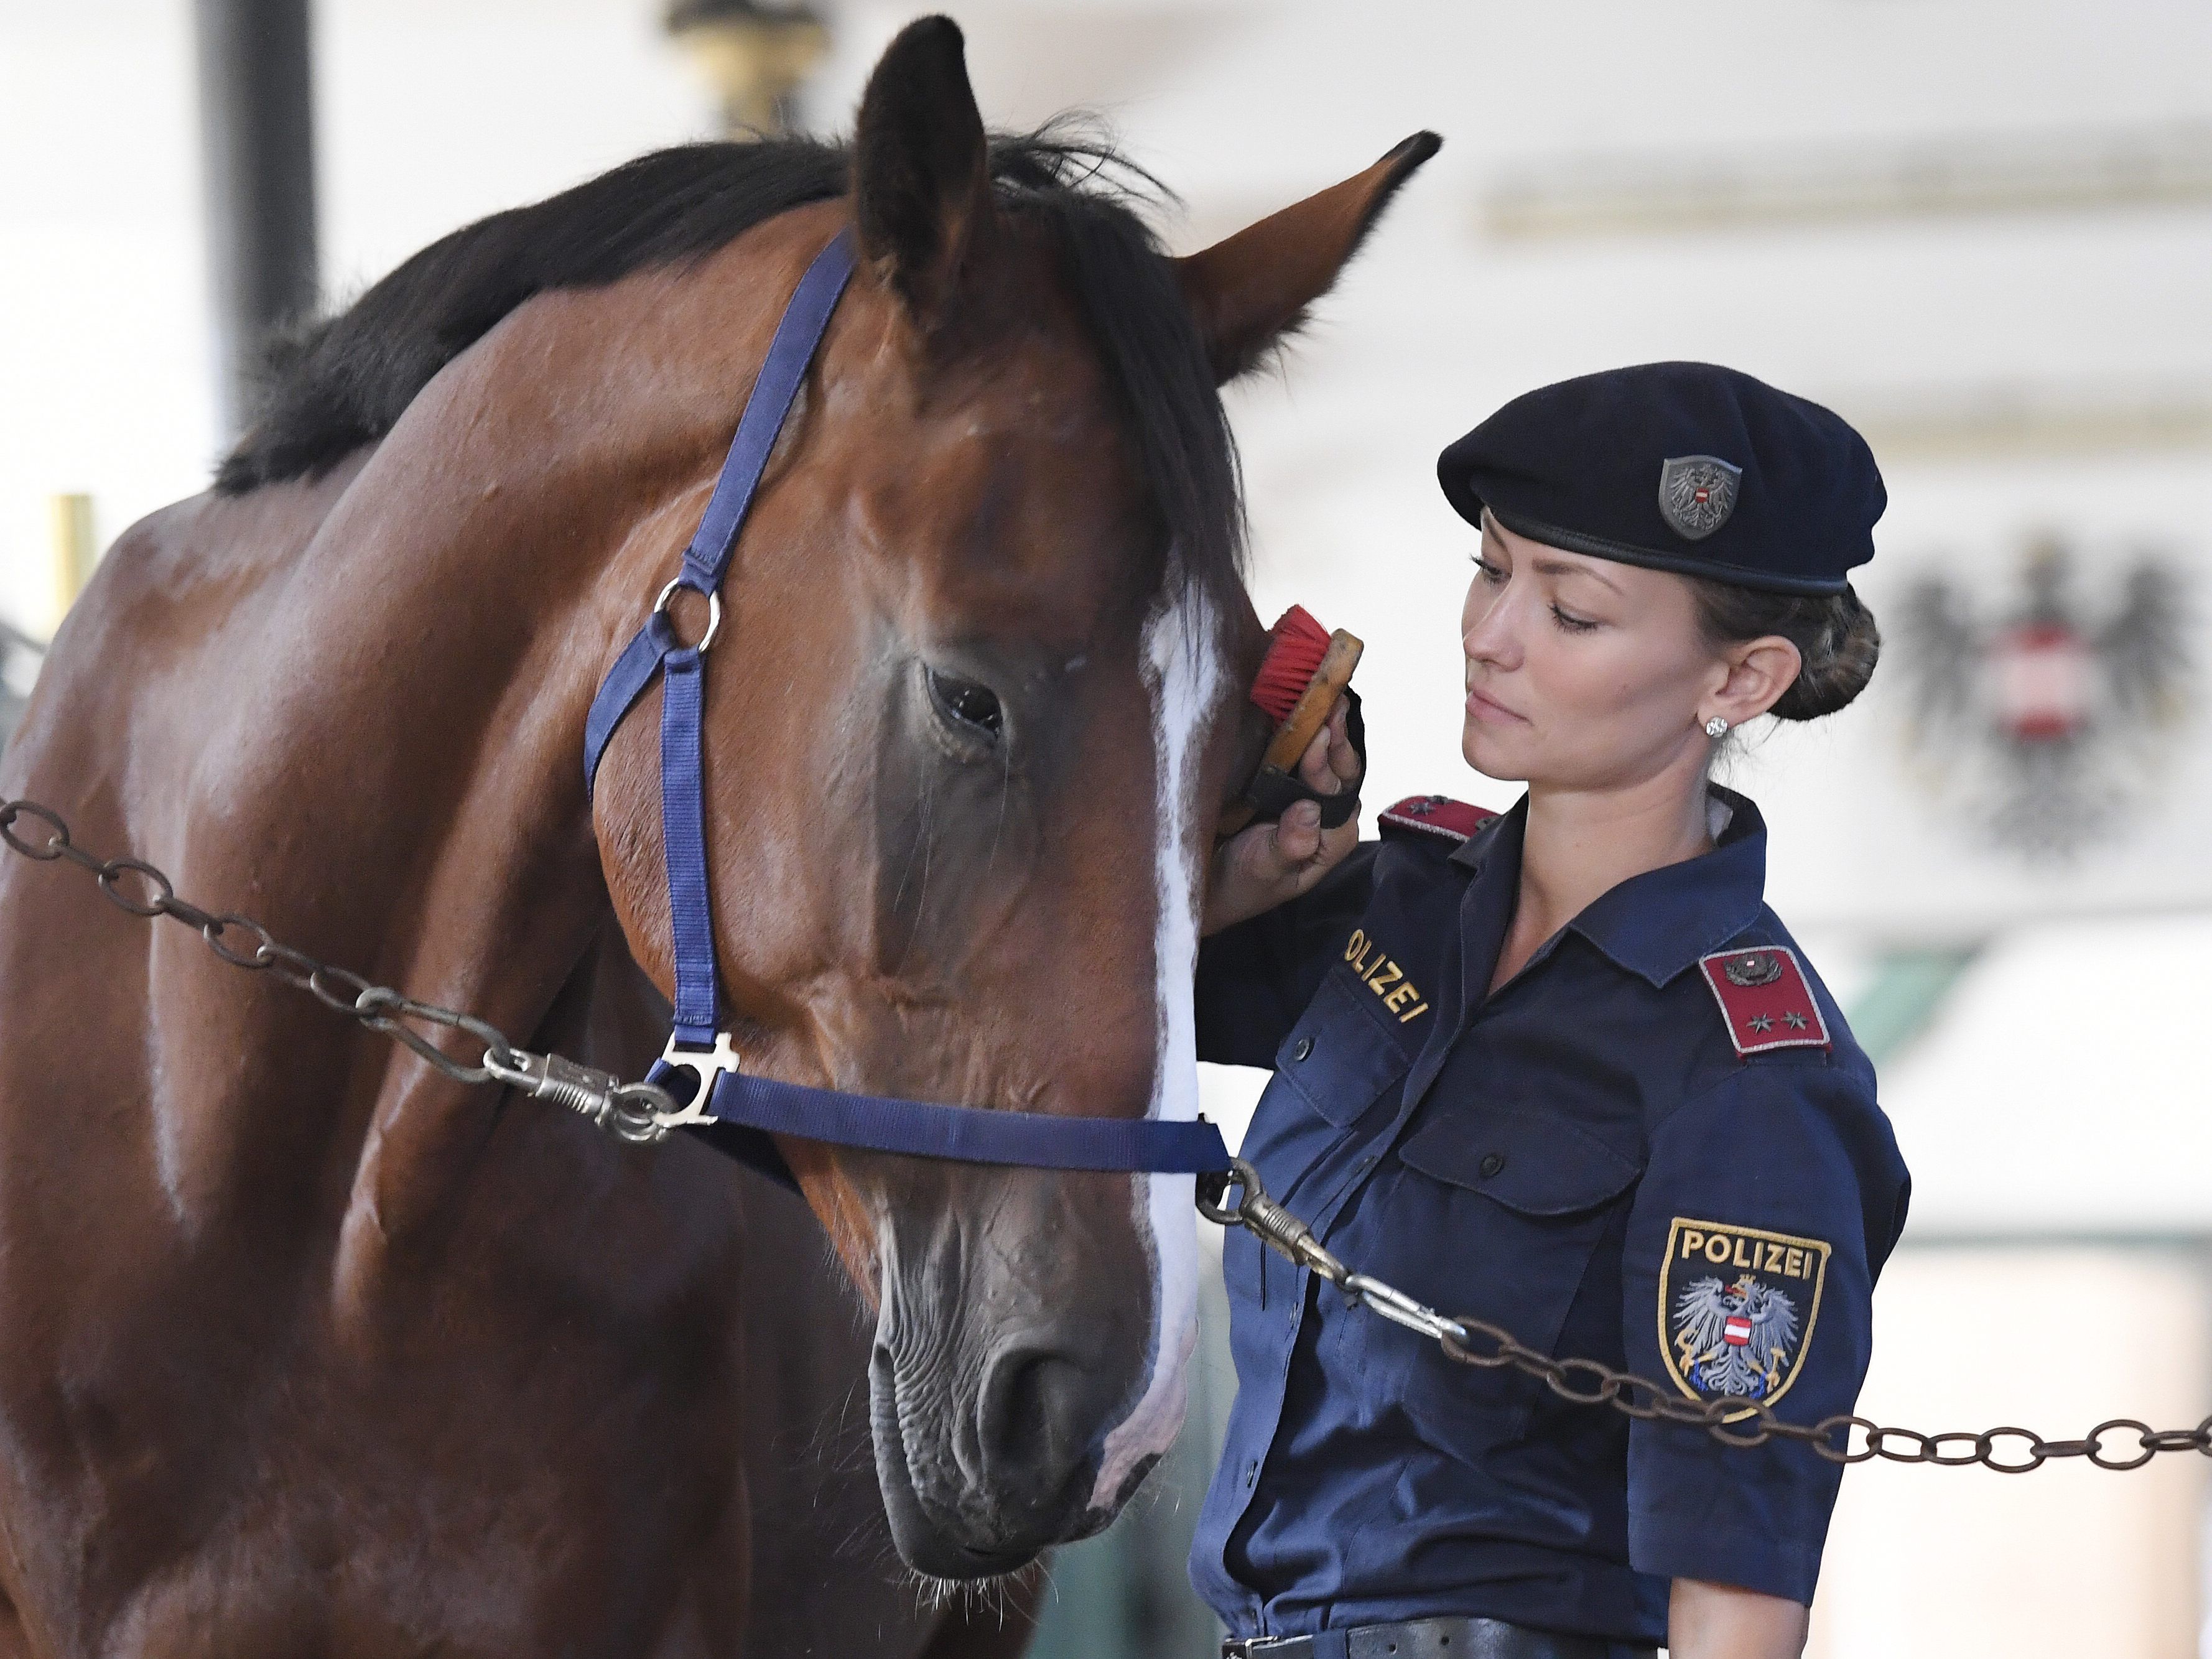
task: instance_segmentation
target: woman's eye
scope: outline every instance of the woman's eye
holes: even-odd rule
[[[1492,585],[1502,584],[1507,578],[1507,573],[1501,568],[1476,555],[1474,558],[1474,562],[1480,579]]]
[[[1554,603],[1550,608],[1556,623],[1564,631],[1578,634],[1590,631],[1599,625],[1595,620],[1577,617],[1565,611]]]
[[[1003,726],[1003,711],[996,694],[982,684],[959,679],[932,670],[927,673],[931,698],[941,714],[950,720],[994,738],[1000,734]]]

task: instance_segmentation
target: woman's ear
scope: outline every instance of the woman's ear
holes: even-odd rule
[[[1224,382],[1253,368],[1302,321],[1308,306],[1328,290],[1399,187],[1441,147],[1442,139],[1425,131],[1407,139],[1365,171],[1257,222],[1198,253],[1174,261],[1182,291],[1206,346],[1217,382]]]
[[[1735,727],[1767,712],[1796,682],[1802,668],[1802,655],[1796,645],[1781,635],[1768,635],[1725,647],[1723,656],[1728,672],[1717,700],[1703,714],[1718,714]]]

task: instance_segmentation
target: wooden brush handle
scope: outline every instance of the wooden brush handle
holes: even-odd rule
[[[1332,633],[1329,644],[1304,693],[1277,731],[1265,755],[1263,764],[1287,772],[1292,769],[1327,720],[1336,701],[1348,685],[1364,649],[1363,641],[1340,629]]]
[[[1364,641],[1340,629],[1331,633],[1328,646],[1307,688],[1285,720],[1279,726],[1262,759],[1262,766],[1289,774],[1295,769],[1307,747],[1324,726],[1340,696],[1347,687],[1364,649]],[[1231,803],[1222,815],[1217,838],[1226,838],[1248,826],[1255,813],[1249,803],[1242,799]]]

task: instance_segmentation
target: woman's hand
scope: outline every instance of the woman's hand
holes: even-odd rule
[[[1726,1585],[1679,1578],[1671,1582],[1668,1652],[1672,1659],[1799,1659],[1808,1638],[1808,1609],[1796,1601]]]
[[[1310,800],[1294,803],[1277,822],[1255,824],[1217,848],[1211,861],[1201,933],[1210,935],[1308,891],[1358,843],[1357,817],[1334,830],[1321,830],[1319,805]],[[1358,784],[1361,763],[1346,732],[1348,703],[1340,696],[1328,720],[1301,757],[1297,770],[1300,779],[1321,794],[1335,795]]]

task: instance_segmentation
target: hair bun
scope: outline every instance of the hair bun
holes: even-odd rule
[[[1833,714],[1850,703],[1869,684],[1880,655],[1881,634],[1874,616],[1848,584],[1841,592],[1819,602],[1825,613],[1809,640],[1797,640],[1804,662],[1796,679],[1771,710],[1780,719],[1802,720]]]
[[[1736,643],[1774,634],[1790,640],[1802,658],[1799,675],[1768,711],[1779,719],[1806,721],[1835,713],[1850,704],[1869,684],[1879,658],[1881,637],[1874,617],[1850,585],[1833,595],[1791,596],[1695,579],[1701,622],[1708,636],[1718,643]]]

